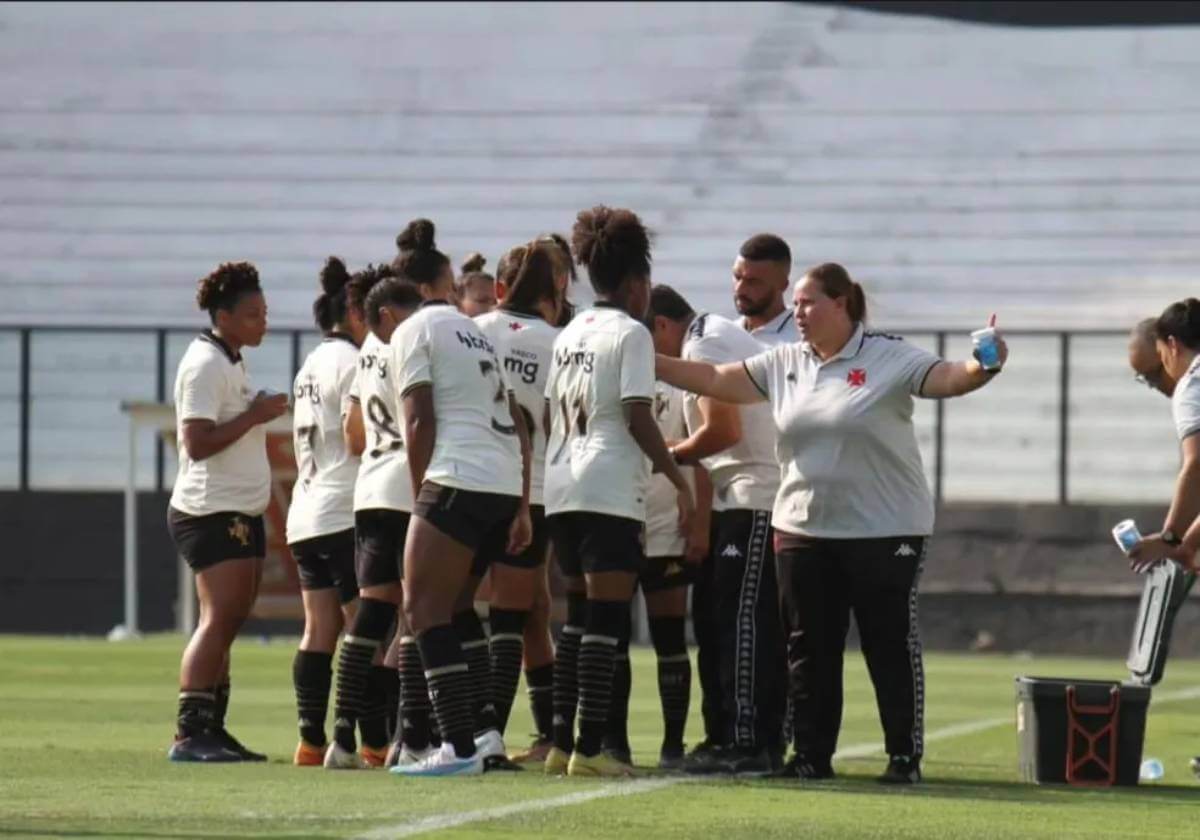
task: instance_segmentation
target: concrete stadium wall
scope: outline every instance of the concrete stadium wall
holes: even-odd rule
[[[922,583],[921,630],[928,649],[1018,651],[1093,654],[1123,657],[1128,647],[1141,581],[1129,574],[1108,533],[1113,523],[1130,514],[1147,525],[1163,515],[1161,509],[1130,510],[1101,507],[1006,506],[947,506],[941,513]],[[122,620],[123,536],[121,495],[113,493],[0,493],[0,525],[7,537],[0,577],[0,632],[102,635]],[[140,615],[143,631],[163,631],[175,627],[176,559],[164,523],[166,496],[148,493],[139,498]],[[1200,591],[1188,602],[1176,626],[1175,653],[1182,656],[1200,656]],[[246,633],[299,633],[295,622],[256,622]]]

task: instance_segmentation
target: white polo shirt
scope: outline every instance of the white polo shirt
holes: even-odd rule
[[[359,349],[348,335],[333,332],[308,355],[296,376],[293,387],[293,442],[298,471],[286,522],[288,544],[353,528],[353,494],[360,460],[346,448],[342,428],[343,408],[351,389],[356,372]]]
[[[522,460],[519,439],[509,411],[509,393],[494,346],[474,321],[443,301],[427,301],[397,329],[390,340],[395,392],[402,398],[412,389],[425,385],[431,385],[436,424],[436,442],[424,479],[443,486],[463,490],[520,496],[522,491]]]
[[[358,355],[356,375],[348,399],[359,403],[365,432],[365,448],[361,456],[353,498],[353,511],[382,509],[411,512],[413,505],[411,482],[402,429],[402,414],[391,374],[391,348],[369,332]]]
[[[744,361],[747,374],[771,404],[783,467],[783,479],[773,510],[772,525],[785,533],[835,539],[930,535],[934,519],[933,501],[925,477],[912,421],[913,401],[939,357],[893,336],[867,331],[860,324],[840,352],[823,363],[806,343],[782,345]]]
[[[757,340],[761,345],[771,347],[781,344],[797,342],[801,340],[800,332],[795,320],[795,314],[793,308],[785,308],[779,315],[759,327],[752,329],[748,328],[744,317],[739,325]]]
[[[653,342],[646,327],[614,304],[598,303],[592,308],[578,313],[560,333],[554,345],[554,360],[545,390],[551,417],[551,431],[547,451],[545,496],[546,514],[581,511],[645,521],[645,499],[649,473],[648,462],[629,430],[623,405],[637,402],[653,404],[655,383]]]
[[[170,505],[185,514],[199,516],[220,512],[235,512],[255,517],[265,511],[270,497],[270,471],[266,448],[265,425],[258,424],[222,451],[201,461],[192,461],[183,442],[183,425],[190,420],[210,420],[217,424],[227,423],[247,410],[257,393],[251,386],[243,359],[208,329],[190,344],[179,365],[174,387],[179,465]]]
[[[1196,357],[1177,385],[1172,395],[1172,410],[1178,436],[1181,441],[1185,438],[1200,431],[1200,356]]]
[[[508,384],[524,414],[529,433],[532,450],[530,503],[538,506],[544,503],[544,480],[547,437],[543,424],[545,388],[553,358],[553,346],[560,329],[548,324],[542,317],[500,309],[477,316],[474,320],[496,348]]]
[[[732,447],[702,460],[713,484],[713,510],[772,510],[780,483],[780,468],[776,453],[776,431],[770,405],[760,404],[738,406],[742,430],[741,440]],[[735,322],[714,314],[699,314],[690,324],[680,353],[683,359],[719,364],[743,361],[762,352],[760,343]],[[703,422],[698,396],[690,393],[684,396],[684,412],[689,433],[693,433]]]
[[[646,506],[645,553],[647,557],[682,557],[687,542],[678,525],[677,490],[666,475],[651,473],[647,489]],[[655,387],[654,408],[655,419],[665,440],[670,441],[683,439],[687,434],[684,418],[684,392],[662,382],[657,382]],[[682,470],[694,490],[694,469],[685,466]]]

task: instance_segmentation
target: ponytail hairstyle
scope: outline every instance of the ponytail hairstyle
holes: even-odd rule
[[[1175,338],[1178,343],[1194,351],[1200,351],[1200,300],[1192,297],[1176,302],[1167,307],[1155,322],[1155,335],[1158,340],[1165,341],[1170,338]]]
[[[505,254],[498,271],[498,279],[505,285],[506,293],[499,306],[504,309],[530,315],[538,315],[537,306],[542,300],[551,301],[557,309],[560,295],[555,282],[558,265],[556,258],[557,247],[537,240],[514,248]]]
[[[845,298],[847,315],[854,324],[864,323],[867,318],[867,305],[864,291],[861,285],[852,280],[846,269],[839,264],[830,262],[817,265],[807,270],[806,275],[821,284],[822,290],[827,297],[838,299]]]
[[[218,310],[232,311],[242,296],[254,293],[262,293],[258,273],[254,265],[248,262],[222,263],[210,274],[199,281],[196,297],[198,308],[209,312],[210,320],[215,324]]]
[[[460,266],[460,275],[456,283],[457,292],[460,296],[464,294],[468,286],[473,283],[486,283],[489,290],[495,283],[495,277],[483,270],[487,261],[483,255],[477,252],[472,252]]]
[[[447,256],[436,248],[434,223],[428,219],[421,218],[411,221],[397,237],[396,242],[399,252],[392,264],[396,277],[418,285],[431,285],[437,282],[450,262]]]
[[[312,306],[314,321],[323,333],[328,333],[334,330],[337,325],[344,322],[347,314],[347,286],[352,280],[343,260],[335,256],[329,256],[320,272],[319,276],[322,293],[317,297]]]
[[[651,261],[649,232],[635,213],[628,209],[597,206],[578,214],[572,232],[572,244],[577,263],[587,267],[590,281],[596,293],[613,294],[628,277],[649,278]]]

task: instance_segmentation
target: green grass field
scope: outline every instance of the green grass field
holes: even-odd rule
[[[687,780],[657,776],[628,783],[547,778],[537,773],[491,774],[481,779],[405,781],[382,772],[336,773],[290,766],[295,739],[290,667],[295,639],[241,642],[236,649],[230,726],[244,742],[272,756],[269,765],[175,766],[164,759],[172,725],[180,638],[163,636],[131,643],[0,636],[0,835],[7,837],[390,837],[429,833],[439,837],[521,837],[542,834],[572,838],[629,837],[897,837],[928,838],[1009,837],[1196,837],[1200,818],[1200,788],[1186,765],[1200,744],[1200,662],[1172,662],[1150,713],[1146,753],[1165,762],[1166,779],[1134,789],[1088,790],[1031,787],[1017,782],[1013,676],[1017,674],[1121,678],[1120,662],[971,655],[929,656],[926,784],[910,789],[881,788],[871,780],[883,767],[883,754],[862,755],[881,741],[873,697],[858,655],[849,657],[846,718],[840,746],[858,757],[835,760],[839,780],[806,785],[772,781]],[[652,652],[635,652],[634,705],[630,719],[636,760],[649,765],[656,759],[660,725]],[[522,691],[510,730],[510,742],[520,742],[531,727]],[[698,699],[694,699],[689,742],[697,741]]]

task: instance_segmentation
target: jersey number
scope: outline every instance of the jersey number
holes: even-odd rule
[[[372,458],[378,458],[387,453],[403,449],[403,437],[394,419],[384,403],[377,395],[372,395],[367,402],[367,417],[371,424],[375,435],[375,445],[368,454]]]
[[[501,422],[497,417],[498,412],[502,412],[501,416],[506,420],[511,420],[511,416],[508,410],[508,401],[503,381],[499,374],[496,364],[492,360],[484,359],[479,361],[481,373],[489,382],[495,377],[495,389],[493,399],[493,415],[491,419],[491,425],[494,430],[506,435],[515,435],[517,431],[514,424]],[[501,406],[498,410],[497,405]]]

